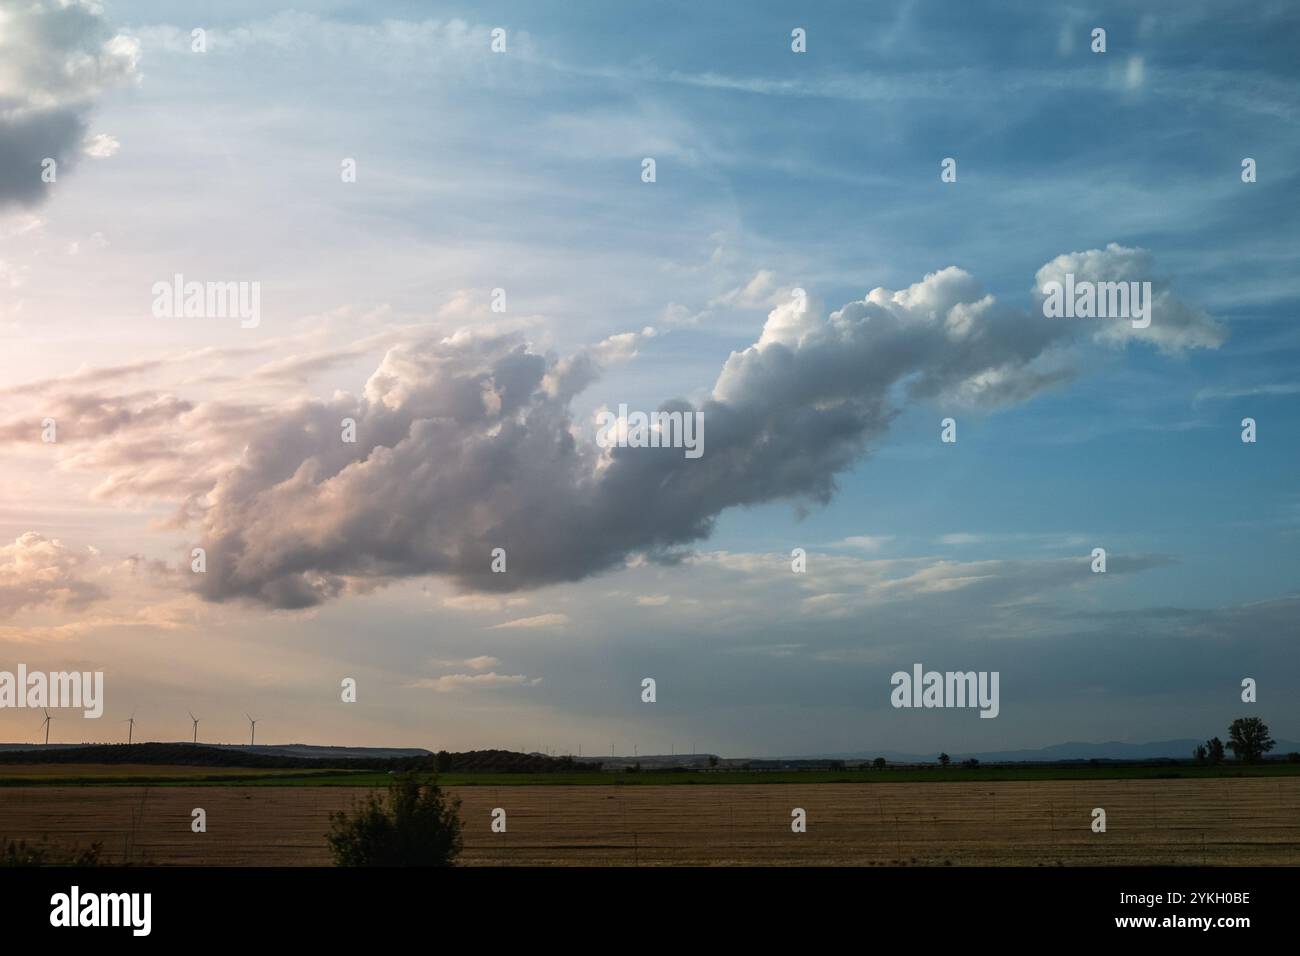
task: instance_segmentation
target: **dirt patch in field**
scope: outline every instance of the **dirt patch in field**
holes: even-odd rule
[[[1300,865],[1300,779],[1224,779],[1207,780],[1073,781],[978,783],[636,786],[614,787],[525,786],[448,788],[461,799],[466,847],[462,862],[469,865],[866,865]],[[103,842],[106,857],[173,865],[328,865],[328,816],[368,791],[335,787],[44,787],[0,787],[0,837],[41,839],[64,845]],[[207,811],[207,833],[191,833],[191,811],[198,806]],[[507,833],[490,832],[491,812],[499,806],[507,813]],[[791,832],[792,809],[806,810],[807,833]],[[1092,810],[1106,810],[1107,833],[1092,833]]]

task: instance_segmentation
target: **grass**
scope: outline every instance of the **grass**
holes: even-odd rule
[[[585,786],[823,784],[1108,780],[1195,779],[1234,777],[1300,777],[1300,764],[1270,763],[1256,766],[1222,765],[1218,767],[1185,765],[1167,766],[994,766],[975,768],[912,767],[881,770],[737,771],[662,771],[577,773],[444,773],[437,778],[442,785],[456,787],[493,786]],[[225,768],[137,766],[16,765],[0,768],[0,786],[271,786],[276,787],[385,786],[393,779],[386,772],[325,769],[308,771]]]

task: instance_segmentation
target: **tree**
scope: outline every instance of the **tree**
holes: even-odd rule
[[[1217,765],[1222,763],[1224,758],[1224,744],[1219,738],[1215,737],[1207,741],[1208,758],[1210,765]]]
[[[1244,763],[1254,763],[1275,746],[1275,741],[1270,737],[1268,727],[1259,717],[1239,718],[1233,721],[1229,729],[1230,738],[1228,745],[1233,751],[1235,756]]]
[[[331,831],[327,837],[336,865],[375,867],[420,866],[451,866],[462,848],[459,799],[446,797],[436,782],[423,783],[416,774],[403,774],[391,783],[384,795],[373,791],[362,803],[354,803],[351,814],[341,811],[331,816]]]
[[[1204,765],[1207,761],[1208,753],[1205,745],[1197,745],[1194,751],[1194,757],[1196,765]]]
[[[887,761],[882,757],[878,757],[873,760],[872,765],[874,769],[879,770],[885,769]]]
[[[947,768],[950,763],[950,756],[946,753],[941,753],[938,758],[938,760],[942,767]]]

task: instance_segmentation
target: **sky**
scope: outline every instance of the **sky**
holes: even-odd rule
[[[133,712],[136,739],[188,739],[192,711],[208,741],[245,741],[251,712],[262,742],[604,753],[707,751],[731,756],[1009,750],[1062,742],[1222,736],[1234,716],[1263,716],[1277,738],[1300,739],[1300,330],[1298,9],[1290,3],[745,3],[197,3],[0,0],[0,669],[103,671],[105,716],[56,711],[51,741],[123,740]],[[891,707],[892,673],[925,669],[1000,673],[1000,713]],[[1043,295],[1063,278],[1151,282],[1152,322],[1044,316]],[[596,415],[617,408],[699,411],[705,451],[601,446]],[[156,286],[174,278],[258,288],[258,315],[158,315]],[[38,741],[40,713],[0,708],[0,741]],[[1258,702],[1240,700],[1246,677],[1258,681]]]

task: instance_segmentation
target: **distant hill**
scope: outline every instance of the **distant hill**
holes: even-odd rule
[[[167,743],[117,744],[36,744],[0,743],[0,765],[18,763],[128,763],[267,768],[416,769],[449,772],[547,772],[621,770],[640,765],[643,770],[675,768],[706,769],[732,769],[748,766],[758,769],[813,767],[835,760],[851,765],[881,757],[892,764],[936,764],[939,753],[924,754],[881,750],[765,758],[725,758],[712,754],[672,755],[655,754],[608,757],[551,757],[544,754],[492,750],[461,753],[436,753],[422,748],[335,747],[299,744],[255,745]],[[1094,760],[1134,762],[1171,759],[1188,761],[1200,740],[1186,739],[1143,743],[1111,742],[1095,743],[1069,742],[1036,749],[977,752],[949,751],[954,763],[974,758],[983,763],[1057,763]],[[1269,755],[1273,759],[1300,750],[1300,742],[1279,740]]]
[[[553,773],[599,771],[602,764],[579,763],[571,759],[493,750],[435,754],[423,749],[347,748],[313,747],[306,745],[235,746],[227,745],[213,746],[182,743],[143,743],[139,744],[59,745],[0,744],[0,767],[7,764],[118,764],[231,767],[265,769],[339,769],[465,773]]]
[[[433,756],[433,752],[423,748],[390,748],[326,746],[297,744],[272,745],[213,744],[208,746],[240,752],[276,756],[294,757],[318,760],[413,758]]]
[[[603,762],[605,769],[625,769],[639,764],[645,770],[675,767],[699,769],[709,768],[711,759],[718,769],[733,769],[746,766],[756,769],[807,768],[824,765],[833,760],[850,764],[871,761],[880,756],[892,764],[932,764],[938,761],[938,752],[928,754],[880,750],[758,758],[725,758],[710,754],[676,755],[655,754],[593,758],[575,758],[581,761]],[[1034,749],[976,752],[949,751],[954,763],[974,758],[983,763],[1057,763],[1074,761],[1103,760],[1134,762],[1171,759],[1188,761],[1201,740],[1180,739],[1145,743],[1132,743],[1115,741],[1099,743],[1070,742]],[[1275,758],[1293,752],[1300,752],[1300,743],[1280,739],[1268,756]]]
[[[196,746],[263,756],[277,756],[324,760],[351,759],[382,759],[424,757],[432,756],[433,752],[423,748],[392,748],[324,746],[300,744],[266,745],[254,745],[206,743]],[[94,746],[118,746],[114,744],[79,743],[75,744],[59,743],[48,744],[0,743],[0,752],[10,751],[55,750],[81,749]],[[185,742],[142,742],[141,747],[146,743],[152,746],[171,747],[188,747],[193,749],[195,745]]]
[[[1101,760],[1134,761],[1162,759],[1190,759],[1196,746],[1205,741],[1190,738],[1155,742],[1137,743],[1114,741],[1100,743],[1068,742],[1036,749],[978,752],[948,752],[954,762],[974,758],[983,763],[1036,762],[1055,762],[1096,759]],[[938,753],[920,754],[889,751],[820,754],[814,758],[779,758],[784,759],[829,759],[858,760],[882,757],[892,763],[932,763],[937,761]],[[1269,756],[1274,757],[1292,752],[1300,752],[1300,742],[1278,740]]]

